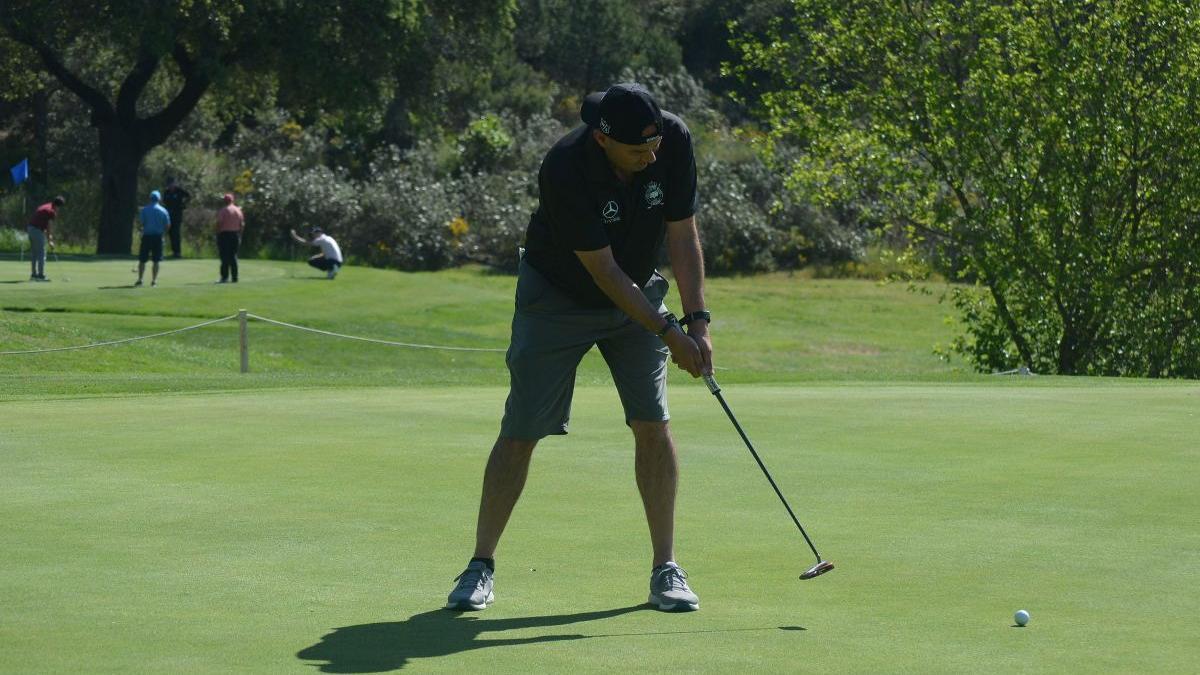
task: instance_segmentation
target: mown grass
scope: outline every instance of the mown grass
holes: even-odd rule
[[[1196,526],[1200,387],[1194,383],[1047,377],[1003,378],[969,373],[931,353],[954,332],[935,296],[863,281],[819,281],[772,275],[710,280],[709,291],[723,392],[817,544],[838,569],[814,581],[796,581],[811,555],[707,388],[675,372],[670,397],[682,468],[676,549],[703,601],[700,613],[667,616],[644,608],[649,548],[633,475],[630,437],[602,361],[589,355],[581,369],[569,437],[545,440],[499,554],[497,603],[484,614],[461,616],[438,609],[470,550],[480,478],[507,391],[502,354],[392,348],[251,323],[251,374],[239,374],[235,323],[107,348],[0,357],[0,510],[5,519],[0,581],[4,607],[2,672],[534,672],[1193,672],[1197,651],[1189,620],[1199,602],[1200,530]],[[298,265],[248,260],[238,286],[214,286],[212,261],[167,261],[160,288],[130,288],[129,261],[78,259],[51,263],[52,284],[24,284],[18,262],[0,263],[0,351],[67,346],[170,330],[245,309],[280,320],[386,340],[501,349],[507,340],[513,279],[477,268],[416,275],[351,267],[333,283]],[[1023,607],[1033,614],[1029,628],[1012,628],[1012,612]]]
[[[502,387],[379,387],[11,402],[3,405],[7,429],[0,439],[0,506],[6,517],[0,588],[5,601],[5,672],[323,672],[602,672],[643,670],[693,672],[1191,672],[1197,651],[1190,620],[1199,601],[1200,535],[1195,525],[1199,389],[1180,384],[1084,386],[1056,379],[1018,385],[832,383],[727,386],[727,398],[824,555],[838,568],[813,582],[795,579],[813,557],[716,404],[702,387],[676,387],[671,400],[683,468],[676,550],[703,602],[700,613],[668,616],[644,609],[650,552],[632,474],[632,449],[610,386],[580,386],[570,437],[546,439],[498,556],[497,603],[483,614],[460,616],[438,609],[470,550],[480,476],[506,390]],[[1022,607],[1033,614],[1029,628],[1012,628],[1012,613]]]
[[[0,288],[0,351],[65,347],[163,332],[244,310],[270,318],[336,332],[391,341],[502,350],[507,346],[514,278],[477,268],[430,273],[409,273],[349,267],[332,283],[302,264],[245,260],[240,284],[215,286],[216,263],[202,260],[164,261],[159,288],[132,288],[131,261],[84,259],[50,262],[51,284],[25,283],[26,270],[16,261],[4,262]],[[782,275],[710,279],[707,300],[714,313],[713,333],[721,379],[738,382],[775,382],[837,379],[876,380],[942,380],[974,377],[960,364],[947,364],[934,356],[933,345],[947,343],[954,333],[946,318],[950,310],[933,296],[911,293],[903,286],[864,281],[809,280]],[[240,376],[235,321],[180,334],[108,348],[2,357],[6,397],[36,393],[75,394],[81,390],[164,391],[273,387],[322,382],[325,386],[409,384],[503,384],[508,380],[501,353],[404,349],[336,339],[257,323],[251,325],[251,375]],[[580,372],[581,383],[609,381],[602,360],[590,354]]]

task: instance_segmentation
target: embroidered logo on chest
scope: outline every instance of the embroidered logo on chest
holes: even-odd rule
[[[605,223],[614,223],[620,221],[620,213],[618,203],[614,200],[610,200],[602,207],[601,212],[602,217]]]
[[[655,181],[651,181],[646,185],[645,192],[645,200],[647,208],[662,205],[664,201],[664,194],[661,185]]]

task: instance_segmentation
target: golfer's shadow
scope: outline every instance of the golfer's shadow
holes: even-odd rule
[[[578,634],[559,634],[503,639],[478,639],[484,633],[531,628],[552,627],[608,618],[648,608],[646,604],[607,610],[557,615],[495,619],[486,619],[477,614],[463,614],[440,609],[414,615],[404,621],[364,624],[341,627],[322,637],[318,643],[305,648],[297,653],[297,658],[309,661],[323,661],[318,670],[328,673],[374,673],[402,669],[411,659],[446,656],[475,649],[583,639],[589,636]]]

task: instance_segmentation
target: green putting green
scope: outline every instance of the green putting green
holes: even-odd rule
[[[1200,388],[1193,384],[1031,378],[966,384],[863,383],[725,384],[727,399],[821,551],[838,569],[813,581],[796,580],[813,557],[719,407],[701,383],[675,383],[671,399],[682,464],[676,551],[703,603],[696,614],[662,614],[644,608],[650,551],[633,477],[631,443],[610,386],[580,386],[570,436],[546,440],[536,453],[530,481],[499,550],[495,606],[480,614],[458,615],[438,609],[470,551],[483,461],[494,436],[505,391],[497,386],[333,388],[47,400],[28,398],[0,404],[0,510],[5,518],[0,577],[5,672],[383,672],[388,670],[523,672],[1191,672],[1198,654],[1191,620],[1200,600],[1200,533],[1196,526]],[[1027,628],[1011,626],[1017,609],[1031,612]]]

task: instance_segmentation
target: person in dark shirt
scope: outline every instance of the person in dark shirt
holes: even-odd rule
[[[167,210],[172,226],[168,232],[171,249],[171,257],[177,259],[182,257],[181,239],[183,227],[183,217],[184,211],[191,197],[190,193],[177,183],[175,177],[168,177],[166,187],[162,194],[162,206]]]
[[[542,437],[567,433],[576,366],[594,344],[607,362],[634,437],[636,477],[650,531],[652,558],[649,602],[664,610],[698,610],[699,602],[674,559],[674,510],[679,466],[669,428],[666,395],[667,356],[694,377],[712,373],[712,349],[703,294],[704,264],[694,215],[698,205],[696,167],[689,129],[679,117],[662,110],[643,87],[629,82],[588,96],[581,111],[583,123],[550,148],[538,173],[539,204],[528,225],[524,253],[519,264],[511,342],[505,359],[510,372],[510,390],[500,431],[486,466],[473,556],[447,599],[447,609],[485,609],[493,600],[494,552],[525,482],[533,450]],[[654,269],[665,239],[685,316],[681,321],[665,309],[668,281]]]

